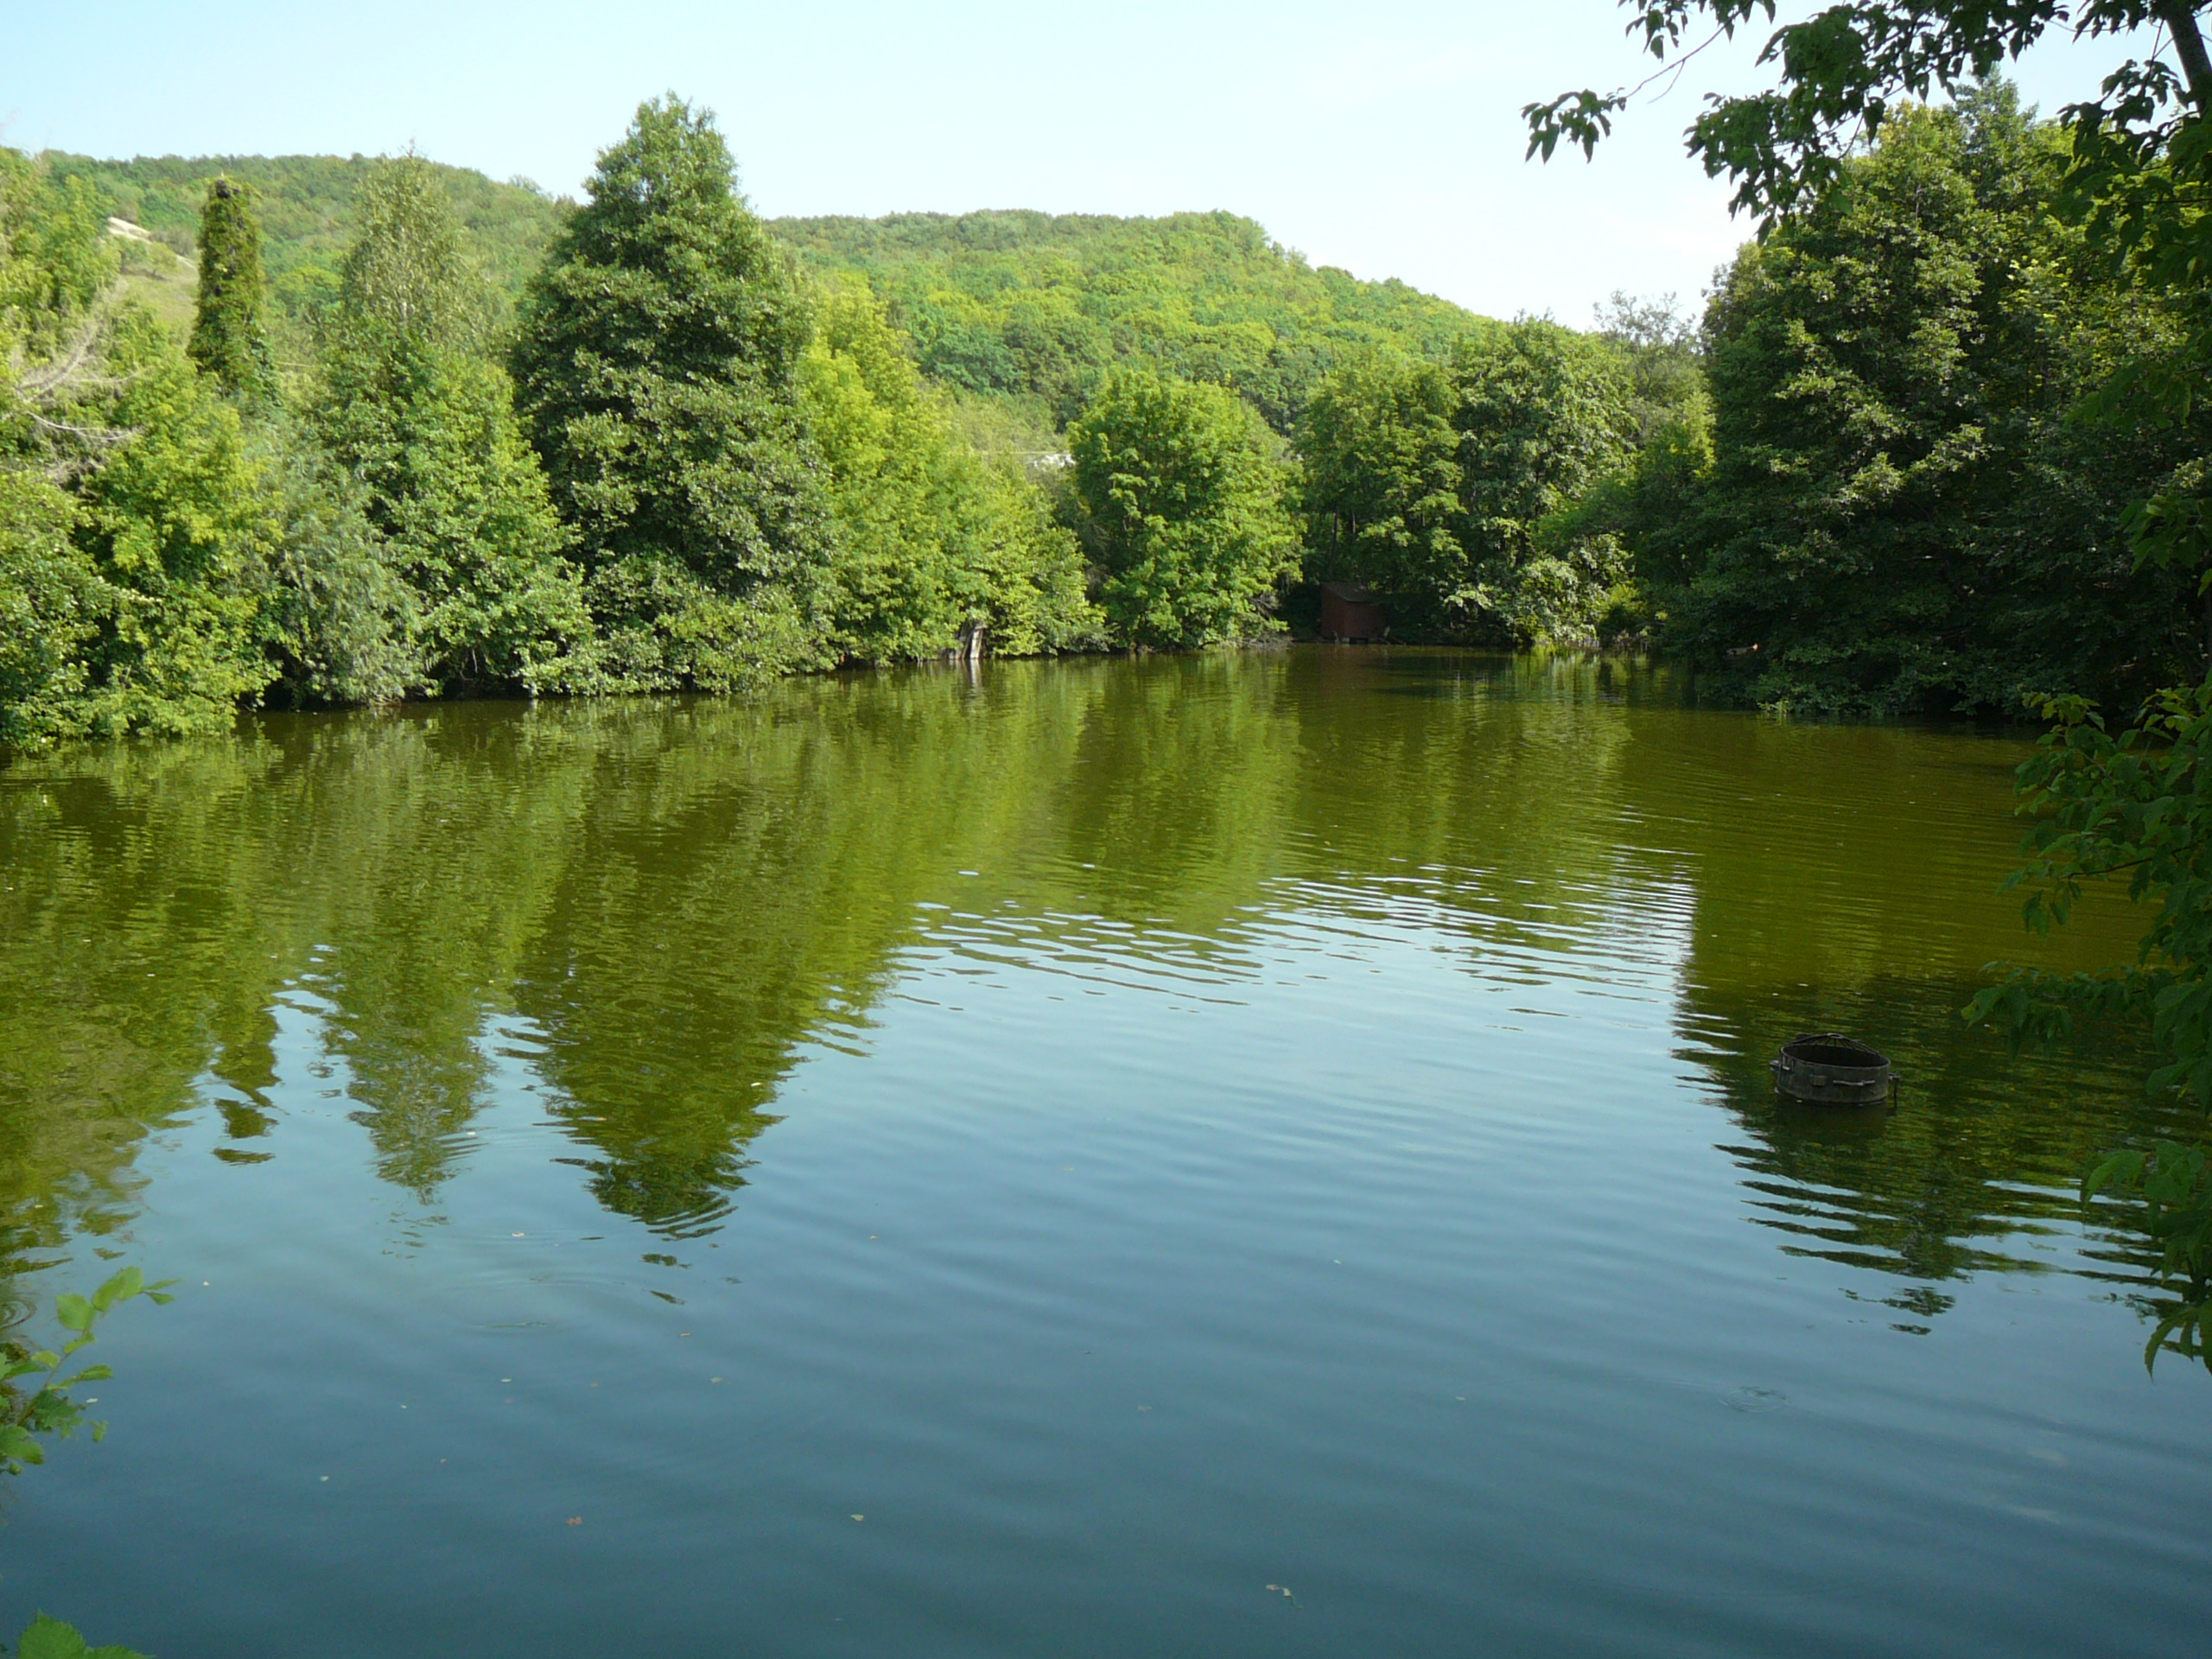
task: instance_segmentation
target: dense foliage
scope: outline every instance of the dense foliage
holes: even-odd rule
[[[1286,499],[1287,474],[1274,460],[1272,435],[1255,414],[1225,389],[1173,380],[1141,370],[1113,374],[1070,433],[1073,488],[1084,539],[1103,574],[1099,601],[1116,638],[1143,645],[1196,645],[1255,636],[1278,628],[1267,607],[1274,585],[1294,570],[1299,537]]]
[[[191,729],[228,719],[238,699],[256,693],[275,676],[260,639],[260,556],[281,531],[239,413],[166,329],[111,302],[115,264],[88,190],[42,172],[15,153],[0,153],[0,331],[7,355],[0,383],[0,741],[18,742],[74,733]]]
[[[689,684],[714,690],[820,660],[815,576],[831,549],[823,469],[801,417],[796,379],[812,322],[798,276],[737,192],[730,154],[710,118],[673,99],[646,104],[624,141],[603,154],[585,206],[569,219],[523,301],[514,355],[523,416],[565,518],[575,526],[613,682],[637,689]]]
[[[900,214],[877,220],[837,218],[781,219],[773,226],[811,270],[861,275],[888,303],[893,322],[911,335],[923,371],[949,386],[1033,402],[1055,426],[1071,422],[1115,366],[1131,366],[1236,389],[1281,432],[1291,429],[1319,378],[1340,361],[1381,347],[1423,359],[1445,357],[1457,341],[1495,325],[1396,282],[1363,283],[1333,267],[1317,268],[1272,241],[1256,223],[1226,213],[1183,214],[1153,219],[991,211],[964,215]]]
[[[1627,462],[1639,434],[1634,384],[1622,353],[1606,342],[1542,322],[1523,321],[1488,338],[1463,343],[1446,365],[1382,357],[1347,368],[1321,383],[1300,427],[1312,568],[1319,578],[1361,582],[1400,598],[1403,621],[1425,621],[1513,643],[1592,639],[1618,601],[1626,563],[1612,534],[1566,523],[1561,515]]]
[[[820,598],[836,652],[859,661],[886,662],[979,646],[979,635],[1001,652],[1026,653],[1083,644],[1095,635],[1097,621],[1085,597],[1084,565],[1073,535],[1052,519],[1046,499],[1008,459],[988,460],[957,436],[943,394],[928,387],[877,300],[864,288],[844,285],[823,296],[817,330],[798,369],[802,410],[830,475],[829,493],[836,548]]]
[[[1713,296],[1705,329],[1714,450],[1708,470],[1630,511],[1631,537],[1649,545],[1639,571],[1666,645],[1714,665],[1726,693],[1769,706],[1848,714],[2018,706],[2024,692],[2135,698],[2204,664],[2202,637],[2178,576],[2139,568],[2124,523],[2126,508],[2188,465],[2193,445],[2181,430],[2083,422],[2075,410],[2121,353],[2173,340],[2171,315],[2103,268],[2051,209],[2068,155],[2063,133],[2025,119],[2008,88],[1969,91],[1954,110],[1901,111],[1871,155],[1848,162],[1815,203],[1741,252]]]
[[[516,684],[531,691],[588,688],[596,668],[592,626],[577,572],[565,556],[570,540],[513,412],[512,386],[503,368],[484,356],[484,320],[456,220],[425,165],[411,156],[391,163],[363,191],[363,229],[343,268],[339,295],[327,316],[324,378],[311,413],[326,452],[359,487],[363,514],[385,542],[385,562],[400,578],[407,611],[391,618],[391,633],[409,641],[414,683]]]

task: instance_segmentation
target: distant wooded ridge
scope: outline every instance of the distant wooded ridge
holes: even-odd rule
[[[1137,218],[991,209],[957,215],[918,212],[872,219],[826,215],[766,220],[772,232],[812,276],[864,275],[910,339],[923,372],[950,387],[1014,402],[1033,429],[1064,428],[1111,365],[1138,365],[1235,388],[1279,431],[1288,431],[1320,377],[1338,362],[1379,346],[1440,362],[1457,341],[1495,329],[1493,321],[1397,281],[1363,281],[1281,247],[1254,220],[1222,211]],[[302,324],[334,296],[344,257],[359,228],[357,199],[378,158],[243,156],[106,160],[49,151],[42,159],[57,177],[87,180],[108,213],[140,226],[181,256],[191,253],[208,183],[227,176],[256,190],[271,296],[284,318]],[[573,204],[524,179],[500,183],[474,169],[430,162],[486,275],[511,303],[538,265]]]

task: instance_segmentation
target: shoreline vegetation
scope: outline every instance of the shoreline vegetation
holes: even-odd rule
[[[244,708],[339,706],[476,692],[565,696],[736,689],[794,671],[982,655],[1198,647],[1313,630],[1320,582],[1353,583],[1382,596],[1395,638],[1517,646],[1630,641],[1691,662],[1713,699],[1830,716],[2018,709],[2025,693],[2127,699],[2200,671],[2207,643],[2183,573],[2137,565],[2125,513],[2195,463],[2184,433],[2069,418],[2117,352],[2178,335],[2157,299],[2106,270],[2053,211],[2069,139],[1990,83],[1942,109],[1907,108],[1826,193],[1720,271],[1702,321],[1619,296],[1591,330],[1478,317],[1405,287],[1313,267],[1227,213],[1136,220],[1014,213],[763,221],[748,208],[714,118],[672,96],[645,104],[575,204],[415,156],[135,161],[0,155],[0,751],[72,738],[218,728]]]

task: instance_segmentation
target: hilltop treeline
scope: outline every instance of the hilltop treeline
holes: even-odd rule
[[[381,164],[371,157],[246,156],[137,158],[125,162],[51,152],[40,159],[48,172],[61,182],[82,179],[106,213],[124,219],[182,257],[195,257],[207,186],[218,176],[247,186],[253,193],[263,236],[272,302],[286,320],[305,324],[335,296],[340,270],[360,226],[364,194]],[[573,204],[555,198],[527,179],[497,182],[474,170],[424,162],[468,240],[472,257],[492,292],[511,303],[538,266]]]
[[[1224,213],[1141,219],[987,211],[970,214],[772,219],[767,227],[813,279],[863,278],[883,302],[926,376],[947,388],[1012,404],[1003,414],[1046,438],[1072,420],[1112,366],[1144,366],[1233,386],[1287,433],[1316,380],[1333,364],[1376,347],[1433,359],[1493,323],[1397,282],[1363,282],[1280,247],[1256,222]],[[233,156],[111,161],[49,152],[41,161],[59,179],[84,179],[105,207],[181,256],[194,256],[207,185],[219,176],[247,185],[256,193],[277,323],[307,325],[335,293],[340,269],[359,227],[362,192],[381,163],[373,158]],[[499,183],[470,169],[428,163],[467,234],[474,261],[500,304],[517,299],[573,206],[522,178]]]
[[[1405,289],[1316,270],[1226,214],[1136,221],[1008,213],[762,222],[747,208],[712,119],[672,99],[646,105],[575,205],[419,160],[123,163],[0,153],[0,741],[209,726],[245,703],[370,702],[479,688],[551,694],[728,688],[791,670],[970,652],[1195,645],[1273,632],[1300,584],[1348,581],[1388,596],[1396,633],[1517,644],[1638,638],[1696,661],[1719,696],[1844,715],[2015,705],[2022,690],[2120,696],[2197,672],[2207,632],[2183,578],[2136,567],[2124,512],[2202,464],[2188,424],[2081,419],[2083,391],[2178,334],[2157,297],[2122,281],[2051,209],[2069,142],[1999,86],[1890,122],[1878,144],[1721,272],[1701,321],[1618,298],[1594,331],[1484,321]],[[162,264],[183,251],[199,265],[186,327]]]
[[[810,270],[861,276],[885,301],[926,373],[950,387],[1027,401],[1060,427],[1075,419],[1113,366],[1131,364],[1236,391],[1278,431],[1290,434],[1316,385],[1332,366],[1379,349],[1426,360],[1445,359],[1458,343],[1487,335],[1497,325],[1396,282],[1363,283],[1335,268],[1316,268],[1270,240],[1257,223],[1222,212],[1152,219],[995,211],[967,214],[778,219],[772,226]]]

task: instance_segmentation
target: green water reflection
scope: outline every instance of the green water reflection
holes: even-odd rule
[[[1556,975],[1604,979],[1611,955],[1673,951],[1678,1054],[1710,1090],[1751,1218],[1775,1230],[1777,1247],[1868,1269],[1864,1297],[1903,1326],[1925,1328],[1961,1274],[2044,1270],[2038,1242],[2076,1216],[2063,1192],[2090,1149],[2164,1127],[2139,1096],[2129,1033],[2063,1061],[2014,1063],[1955,1017],[1989,959],[2030,953],[2010,903],[1994,894],[2014,837],[2005,815],[2017,741],[1957,732],[1792,728],[1695,708],[1665,673],[1615,662],[1311,649],[1261,656],[1037,664],[794,682],[755,702],[436,706],[392,715],[269,717],[223,741],[122,747],[19,760],[0,774],[0,1242],[13,1272],[126,1224],[140,1198],[133,1162],[149,1135],[213,1103],[226,1128],[226,1161],[283,1163],[287,1138],[273,1046],[286,1001],[320,1009],[326,1067],[385,1179],[434,1212],[514,1033],[598,1202],[677,1237],[715,1229],[738,1198],[786,1077],[810,1047],[866,1047],[873,1012],[943,917],[1013,918],[1070,963],[1149,963],[1199,987],[1255,984],[1255,929],[1293,906],[1358,928],[1415,906],[1479,994]],[[1764,1061],[1795,1030],[1865,1032],[1893,1051],[1910,1082],[1897,1113],[1796,1112],[1772,1098]],[[2132,919],[2113,905],[2044,950],[2060,964],[2125,955]],[[2141,1257],[2125,1238],[2103,1249],[2115,1279],[2139,1287]]]

